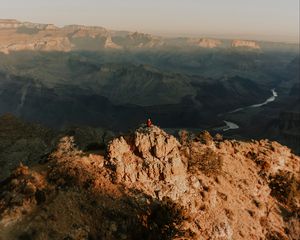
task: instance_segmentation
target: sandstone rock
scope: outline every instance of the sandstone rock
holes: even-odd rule
[[[169,135],[162,130],[155,126],[151,127],[139,127],[131,137],[132,141],[127,143],[123,137],[121,137],[112,141],[108,148],[108,163],[112,165],[115,170],[116,178],[121,182],[131,185],[133,184],[140,187],[142,186],[153,196],[158,196],[160,199],[167,195],[172,198],[178,198],[180,194],[186,190],[187,178],[186,179],[187,167],[181,158],[179,148],[181,146],[175,137]],[[167,193],[172,189],[172,194]],[[168,187],[164,185],[168,182]]]

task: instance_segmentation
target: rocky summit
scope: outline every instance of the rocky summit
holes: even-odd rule
[[[299,192],[300,176],[300,158],[292,153],[289,148],[268,140],[253,141],[224,140],[220,134],[213,137],[207,132],[193,135],[186,131],[180,131],[178,139],[156,126],[142,126],[132,132],[112,139],[108,144],[105,152],[86,149],[71,135],[61,136],[55,148],[41,161],[26,166],[21,164],[0,184],[0,239],[147,239],[289,239],[298,239],[300,232],[299,214],[300,210],[300,196]]]

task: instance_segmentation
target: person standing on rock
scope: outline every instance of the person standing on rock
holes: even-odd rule
[[[147,123],[147,127],[151,127],[152,125],[151,119],[150,118],[148,119],[146,125]]]

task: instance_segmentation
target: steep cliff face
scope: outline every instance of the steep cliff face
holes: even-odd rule
[[[231,46],[232,44],[232,47],[239,48],[243,47],[246,48],[256,49],[260,49],[260,47],[258,43],[254,41],[244,40],[233,40]]]
[[[0,20],[0,52],[7,54],[11,52],[20,51],[60,51],[67,52],[73,50],[86,50],[121,49],[126,48],[145,49],[157,47],[161,46],[163,43],[162,39],[146,34],[141,33],[121,32],[109,30],[102,27],[78,25],[69,25],[61,28],[57,27],[52,24],[42,24],[27,22],[22,22],[15,20]]]
[[[194,137],[182,130],[180,141],[155,126],[141,126],[131,134],[121,136],[111,141],[105,155],[80,150],[73,137],[62,137],[57,146],[44,163],[30,168],[21,165],[0,185],[0,234],[6,239],[155,239],[297,239],[300,233],[299,212],[300,208],[299,183],[300,158],[292,154],[288,148],[267,140],[244,142],[232,140],[222,140],[221,136],[212,137],[206,132]]]

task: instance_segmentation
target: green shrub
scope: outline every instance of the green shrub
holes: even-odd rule
[[[202,151],[196,151],[192,149],[189,164],[189,170],[192,171],[200,170],[202,172],[206,175],[216,175],[220,173],[222,169],[223,161],[222,157],[221,157],[215,152],[212,149],[208,148],[206,150]]]

